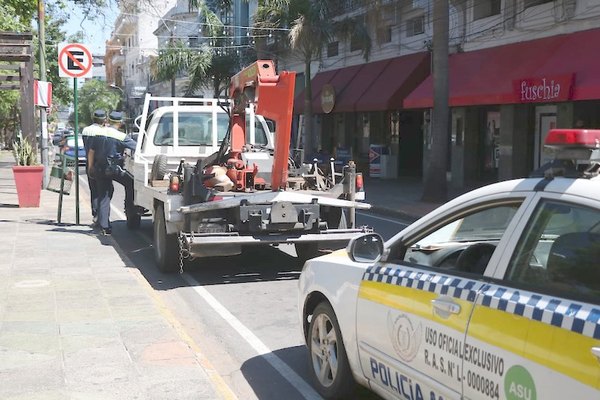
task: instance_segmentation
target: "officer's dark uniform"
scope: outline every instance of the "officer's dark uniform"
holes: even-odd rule
[[[106,176],[105,172],[109,163],[109,158],[121,160],[124,149],[128,148],[135,151],[136,146],[136,142],[114,127],[110,126],[105,128],[91,140],[91,149],[93,152],[93,163],[94,175],[96,179],[96,188],[98,196],[98,222],[101,228],[103,234],[111,234],[110,219],[110,204],[114,190],[113,179],[123,185],[126,193],[125,204],[126,213],[133,212],[134,208],[133,199],[133,178],[124,172],[110,176]],[[122,113],[113,111],[109,115],[109,123],[119,123],[122,119]]]
[[[83,139],[84,146],[86,154],[86,160],[89,156],[89,152],[91,144],[91,138],[101,133],[104,128],[104,123],[106,119],[106,111],[98,109],[93,112],[92,118],[94,123],[83,129],[81,134]],[[89,175],[88,169],[88,165],[86,162],[86,172],[90,189],[90,193],[92,214],[95,224],[97,221],[98,199],[96,184],[94,177]]]

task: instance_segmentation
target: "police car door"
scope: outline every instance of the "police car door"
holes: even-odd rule
[[[480,198],[463,204],[430,221],[422,228],[415,229],[392,241],[387,258],[368,269],[361,283],[357,308],[357,335],[362,371],[375,390],[388,396],[409,399],[436,399],[461,398],[463,374],[462,357],[467,324],[477,293],[485,284],[482,279],[487,265],[495,262],[505,241],[504,233],[512,230],[521,213],[524,196],[508,198],[505,193],[494,197]],[[463,259],[461,253],[469,256]]]
[[[485,286],[478,296],[469,325],[465,347],[464,372],[464,393],[466,398],[484,398],[517,400],[554,399],[600,399],[600,211],[598,201],[568,195],[539,192],[530,217],[522,220],[510,245],[515,251],[507,251],[505,267],[496,272],[498,279]]]

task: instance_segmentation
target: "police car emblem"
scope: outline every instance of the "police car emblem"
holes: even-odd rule
[[[401,314],[395,317],[393,316],[391,311],[389,310],[387,320],[388,330],[394,349],[400,358],[406,362],[412,361],[415,357],[420,347],[422,339],[422,328],[420,323],[415,327],[406,314]]]

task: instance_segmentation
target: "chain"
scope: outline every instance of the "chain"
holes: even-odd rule
[[[180,269],[179,273],[183,275],[183,269],[184,261],[183,261],[185,257],[184,254],[184,245],[183,243],[184,239],[183,235],[180,231],[178,236],[179,248],[179,263]]]
[[[186,249],[186,246],[185,237],[183,233],[179,232],[178,236],[179,250],[179,258],[180,274],[184,273],[183,272],[184,259],[188,259],[192,262],[195,258],[190,254],[189,249]],[[191,241],[192,239],[193,241],[193,235],[192,237]]]

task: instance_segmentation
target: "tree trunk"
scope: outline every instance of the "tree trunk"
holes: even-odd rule
[[[434,0],[433,17],[433,74],[434,100],[432,120],[432,139],[430,156],[430,161],[425,171],[423,195],[423,201],[442,202],[447,201],[447,183],[446,178],[448,143],[448,125],[449,119],[448,96],[448,49],[449,9],[448,0]]]
[[[304,104],[304,123],[303,138],[304,160],[307,161],[312,161],[307,157],[311,157],[314,153],[314,149],[312,129],[312,106],[311,102],[312,98],[311,75],[311,60],[305,60],[305,81]]]

